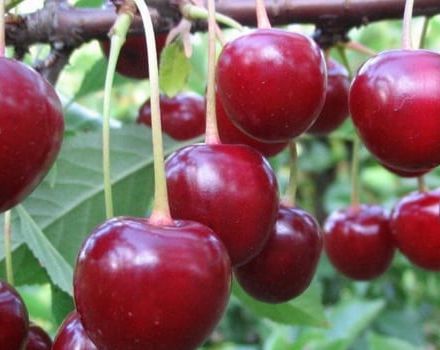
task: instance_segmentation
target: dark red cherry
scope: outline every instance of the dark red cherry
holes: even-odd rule
[[[2,57],[0,63],[0,166],[0,212],[7,210],[20,202],[34,190],[44,177],[55,160],[60,148],[63,136],[64,126],[61,103],[53,87],[38,73],[20,62]]]
[[[22,299],[15,289],[6,282],[0,280],[0,349],[20,350],[24,350],[26,345],[27,336],[29,325],[28,313],[25,305]]]
[[[60,327],[55,338],[53,345],[52,350],[97,350],[96,346],[95,346],[86,333],[81,322],[79,314],[75,311],[72,311],[66,318],[63,323]]]
[[[40,327],[33,324],[31,324],[29,328],[27,345],[26,346],[26,350],[51,350],[52,348],[52,341],[48,334]]]
[[[247,134],[263,142],[285,142],[297,136],[307,130],[319,115],[325,100],[326,80],[326,70],[324,58],[318,46],[309,38],[301,34],[289,32],[277,29],[260,29],[248,34],[244,35],[225,45],[219,57],[216,76],[217,86],[220,98],[227,114],[238,128]]]
[[[381,164],[383,167],[392,173],[401,177],[408,178],[418,177],[423,175],[431,171],[433,169],[423,169],[411,171],[409,170],[403,170],[395,168],[394,167],[383,164]]]
[[[117,72],[130,78],[139,79],[144,79],[149,77],[146,41],[144,35],[129,35],[121,50],[116,68]],[[167,35],[162,33],[156,36],[156,40],[157,56],[159,57],[161,52],[165,46]],[[110,40],[103,40],[101,43],[102,50],[107,58],[109,57],[110,47]]]
[[[359,71],[352,84],[349,100],[353,121],[363,142],[370,151],[380,162],[397,169],[411,172],[433,168],[440,163],[440,54],[425,50],[394,50],[384,52],[368,60]]]
[[[325,250],[331,262],[335,268],[348,277],[357,280],[369,280],[377,277],[387,270],[392,260],[395,248],[389,225],[389,219],[382,207],[375,205],[361,205],[337,211],[330,215],[327,219],[324,226],[324,244]]]
[[[438,213],[440,201],[440,189],[432,191],[412,193],[402,198],[395,206],[391,215],[391,227],[397,247],[413,264],[425,269],[437,271],[440,270],[440,218]]]
[[[348,98],[350,83],[349,75],[344,66],[330,58],[326,60],[327,66],[327,85],[325,102],[321,112],[313,125],[306,131],[311,134],[322,135],[327,134],[336,129],[341,125],[348,116],[349,112],[348,103]]]
[[[156,226],[149,223],[148,219],[121,217],[109,220],[95,229],[85,242],[79,254],[74,277],[74,296],[78,312],[87,333],[100,350],[148,350],[167,349],[194,350],[208,337],[220,319],[229,299],[231,272],[230,262],[223,244],[218,240],[212,230],[198,223],[187,221],[174,221],[174,225]]]
[[[216,111],[218,131],[222,143],[231,144],[244,144],[249,146],[257,150],[262,154],[267,157],[275,156],[277,154],[283,151],[286,147],[288,143],[287,142],[277,143],[264,143],[257,140],[247,135],[238,129],[229,119],[225,112],[217,92],[216,93]]]
[[[212,228],[225,245],[234,266],[244,264],[261,251],[269,237],[275,221],[278,208],[278,194],[276,177],[269,165],[262,155],[253,149],[244,145],[210,144],[198,144],[183,148],[171,155],[165,165],[172,217],[200,222]]]
[[[245,265],[235,269],[235,275],[238,281],[245,291],[258,300],[270,303],[278,303],[285,302],[301,294],[310,284],[315,272],[322,248],[322,238],[319,225],[311,215],[300,209],[283,206],[279,208],[277,220],[268,242],[261,253]]]
[[[160,103],[162,130],[174,139],[182,141],[189,140],[203,134],[205,130],[205,99],[197,94],[185,92],[170,98],[164,95],[160,95]],[[151,109],[150,102],[148,99],[144,104],[139,111],[137,122],[147,125],[151,127]]]

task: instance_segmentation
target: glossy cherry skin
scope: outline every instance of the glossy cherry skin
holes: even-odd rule
[[[74,296],[78,312],[87,333],[100,350],[148,350],[171,349],[194,350],[208,337],[220,319],[229,299],[231,274],[230,262],[224,247],[209,228],[198,223],[187,221],[174,221],[173,225],[156,226],[149,223],[148,219],[121,217],[109,220],[94,230],[85,242],[78,257],[74,278]]]
[[[377,277],[386,271],[390,264],[394,255],[395,247],[389,225],[389,219],[382,207],[375,205],[362,205],[358,207],[350,207],[346,209],[337,211],[330,215],[327,219],[324,226],[324,246],[328,257],[335,268],[343,274],[352,279],[359,280],[369,280]]]
[[[29,328],[28,337],[26,348],[26,350],[51,350],[52,348],[52,341],[48,334],[41,328],[38,326],[31,324]]]
[[[380,164],[390,172],[401,177],[408,178],[412,178],[421,176],[431,171],[433,169],[422,169],[413,171],[405,170],[398,169],[384,164]]]
[[[327,85],[325,102],[321,112],[316,120],[307,131],[309,134],[323,135],[327,134],[338,128],[345,120],[349,116],[348,98],[350,83],[349,75],[345,67],[333,59],[330,58],[326,60],[327,66]]]
[[[278,212],[277,220],[270,237],[262,252],[245,265],[235,269],[235,276],[240,284],[248,294],[261,301],[271,303],[278,303],[285,302],[299,295],[310,285],[316,269],[322,249],[322,238],[319,225],[311,215],[301,209],[288,207],[281,205]]]
[[[145,79],[149,77],[146,41],[144,35],[129,35],[121,50],[118,60],[116,71],[124,76],[135,79]],[[156,35],[156,46],[158,59],[166,43],[167,33]],[[108,59],[110,50],[110,40],[105,40],[100,43],[105,55]]]
[[[260,252],[269,238],[272,229],[275,222],[279,203],[276,177],[269,165],[262,155],[250,147],[243,145],[213,144],[197,144],[180,149],[170,156],[165,165],[171,212],[173,217],[180,219],[193,220],[206,225],[212,229],[225,245],[231,259],[232,265],[237,266],[246,263]]]
[[[189,140],[196,137],[203,135],[205,128],[205,100],[203,97],[193,93],[185,92],[170,98],[164,95],[160,95],[160,103],[162,130],[174,139],[181,141]],[[139,111],[137,122],[147,125],[151,127],[151,109],[150,102],[148,99],[142,106]]]
[[[81,322],[79,314],[75,311],[72,311],[66,318],[60,327],[55,338],[53,345],[52,350],[97,350],[96,346],[95,346],[86,333]]]
[[[440,189],[427,192],[416,192],[403,197],[395,206],[391,215],[391,228],[398,248],[413,264],[425,269],[439,271],[440,267],[440,218],[438,213],[440,202]]]
[[[222,143],[229,144],[245,144],[255,149],[265,156],[268,157],[274,156],[283,151],[287,146],[288,142],[274,143],[267,143],[261,142],[247,135],[241,131],[231,122],[224,109],[217,92],[216,95],[216,111],[218,131]]]
[[[363,142],[373,155],[382,163],[397,169],[408,171],[415,171],[433,168],[440,163],[440,54],[425,50],[395,50],[381,53],[367,61],[359,71],[352,84],[350,92],[349,101],[353,121]]]
[[[26,345],[27,335],[29,327],[29,321],[27,309],[22,299],[15,289],[6,282],[0,280],[0,343],[1,349],[20,350],[24,350]]]
[[[216,79],[219,95],[227,114],[238,128],[247,134],[263,142],[285,142],[299,135],[308,129],[318,116],[324,103],[326,86],[326,70],[325,63],[321,50],[312,40],[301,34],[275,29],[261,29],[248,34],[244,35],[225,45],[219,57],[217,68]]]
[[[59,151],[63,137],[64,125],[61,103],[53,87],[38,73],[20,62],[2,57],[0,61],[0,74],[1,78],[0,91],[0,184],[0,213],[9,209],[23,200],[37,187],[52,165]]]

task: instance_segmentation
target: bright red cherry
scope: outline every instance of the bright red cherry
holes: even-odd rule
[[[433,169],[423,169],[411,171],[409,170],[403,170],[395,168],[394,167],[383,164],[381,164],[383,167],[392,173],[401,177],[408,178],[412,178],[421,176],[431,171]]]
[[[225,245],[234,266],[244,264],[259,253],[268,239],[276,219],[278,207],[278,193],[276,177],[269,165],[262,155],[250,147],[243,145],[211,144],[198,144],[183,148],[171,155],[165,164],[171,211],[173,217],[181,219],[198,221],[212,228]]]
[[[225,112],[217,92],[216,93],[216,111],[218,131],[222,143],[229,144],[244,144],[249,146],[257,150],[262,154],[267,157],[275,156],[277,154],[283,151],[287,147],[288,142],[276,143],[264,143],[257,140],[247,135],[234,126]]]
[[[244,35],[225,45],[219,57],[216,76],[217,86],[220,98],[227,114],[238,128],[247,134],[263,142],[285,142],[297,136],[307,130],[317,118],[324,104],[326,85],[326,72],[325,61],[319,47],[309,38],[301,34],[275,29],[259,29],[249,34]]]
[[[40,74],[18,61],[1,57],[0,62],[0,154],[0,181],[1,185],[0,194],[0,212],[7,210],[20,202],[32,192],[41,181],[52,165],[59,151],[63,137],[64,125],[61,103],[54,89]]]
[[[96,346],[95,346],[86,333],[81,322],[79,314],[75,311],[74,311],[68,315],[61,326],[58,331],[53,344],[52,350],[97,350]]]
[[[348,277],[357,280],[367,280],[375,278],[381,275],[389,266],[392,260],[395,248],[389,225],[389,219],[382,207],[375,205],[361,205],[337,211],[330,215],[327,219],[324,226],[324,244],[325,250],[331,262],[335,268]]]
[[[82,247],[77,262],[74,278],[74,293],[77,309],[87,333],[100,350],[148,350],[167,349],[194,350],[208,337],[220,319],[229,299],[231,272],[230,262],[223,245],[208,227],[189,221],[174,221],[174,225],[155,226],[149,223],[148,219],[121,217],[109,220],[94,230]]]
[[[391,228],[398,248],[413,264],[425,269],[439,271],[440,267],[440,219],[438,214],[440,201],[440,189],[427,192],[418,192],[410,194],[401,199],[395,206],[391,215]]]
[[[28,313],[25,305],[22,299],[15,289],[6,282],[0,280],[0,343],[1,349],[20,350],[24,350],[26,343],[29,324]]]
[[[307,131],[309,133],[319,135],[327,134],[339,127],[349,115],[348,101],[348,97],[350,85],[349,75],[344,66],[330,58],[326,60],[327,66],[327,85],[325,102],[321,112],[316,120]]]
[[[29,328],[27,345],[26,346],[26,350],[51,350],[52,348],[52,341],[48,334],[41,328],[38,326],[31,324]]]
[[[322,248],[322,238],[319,225],[311,215],[300,209],[283,206],[279,208],[277,220],[269,240],[262,252],[248,263],[235,269],[235,275],[238,281],[245,291],[258,300],[270,303],[278,303],[285,302],[299,295],[309,286],[315,272]]]
[[[365,145],[376,158],[382,163],[397,169],[411,172],[433,168],[440,163],[440,54],[425,50],[394,50],[384,52],[368,60],[359,71],[352,84],[349,100],[353,121]]]
[[[185,92],[170,98],[164,95],[160,95],[160,104],[162,128],[164,132],[176,140],[185,141],[203,135],[205,128],[205,100],[203,97],[193,93]],[[148,99],[140,109],[137,121],[139,123],[145,124],[151,127],[151,109],[150,102]]]

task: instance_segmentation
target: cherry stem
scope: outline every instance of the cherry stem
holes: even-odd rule
[[[412,49],[412,48],[411,25],[413,12],[414,2],[414,0],[406,0],[405,5],[404,15],[403,22],[402,43],[402,48],[405,49]]]
[[[205,140],[206,144],[216,144],[220,143],[217,124],[216,111],[215,88],[215,76],[216,54],[216,32],[215,9],[215,4],[214,0],[208,0],[208,14],[209,12],[208,21],[208,45],[209,49],[208,54],[208,77],[207,92],[206,123]]]
[[[271,24],[269,19],[265,5],[265,1],[263,0],[256,0],[256,12],[257,18],[258,28],[262,29],[266,29],[271,28]]]
[[[0,57],[4,57],[5,55],[5,2],[4,0],[0,0]]]
[[[424,17],[424,20],[419,43],[419,48],[423,48],[422,49],[426,47],[426,40],[430,22],[431,17]]]
[[[165,172],[161,120],[159,97],[160,92],[159,85],[158,62],[156,52],[157,53],[154,29],[149,10],[144,0],[134,0],[140,12],[143,22],[146,40],[148,56],[148,62],[150,89],[150,100],[152,119],[152,137],[154,165],[155,185],[154,204],[151,216],[149,222],[154,225],[168,225],[173,224],[170,212]]]
[[[428,191],[424,176],[419,176],[417,179],[418,187],[418,191],[422,193]]]
[[[349,79],[351,80],[353,76],[353,71],[350,65],[348,57],[347,58],[346,47],[344,46],[337,46],[337,49],[342,61],[343,66],[344,65],[347,70],[349,74]]]
[[[4,213],[4,245],[5,255],[6,277],[7,281],[10,285],[14,285],[13,267],[12,260],[12,247],[11,238],[12,234],[11,225],[11,211],[9,210]]]
[[[103,120],[102,138],[103,166],[104,188],[106,215],[107,219],[114,216],[113,201],[111,179],[110,141],[110,120],[111,96],[113,81],[119,54],[126,38],[127,33],[132,21],[132,16],[127,13],[121,13],[117,18],[110,32],[111,40],[110,50],[105,82],[103,109]]]
[[[346,48],[361,54],[368,56],[373,56],[377,55],[377,52],[370,48],[358,42],[354,41],[350,41],[348,42],[343,44],[345,47]]]
[[[289,142],[289,163],[290,169],[289,180],[285,195],[281,202],[289,206],[294,207],[296,203],[296,196],[298,184],[298,158],[297,147],[296,142],[293,140]]]
[[[358,207],[360,204],[360,176],[359,172],[360,154],[360,139],[356,134],[353,141],[352,153],[351,176],[351,183],[352,187],[351,196],[351,202],[353,207]]]

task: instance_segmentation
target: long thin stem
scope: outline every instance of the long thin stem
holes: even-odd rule
[[[425,181],[425,177],[422,175],[417,178],[418,188],[419,192],[426,192],[427,190],[427,186]]]
[[[258,28],[262,29],[267,28],[271,28],[271,24],[269,19],[265,5],[265,1],[263,0],[256,0],[256,12],[257,18]]]
[[[110,142],[110,120],[111,94],[115,71],[119,54],[124,43],[129,28],[133,17],[126,13],[122,13],[117,18],[111,32],[111,41],[108,65],[106,74],[104,95],[103,110],[103,120],[102,138],[103,166],[104,188],[106,215],[107,219],[114,216],[112,191],[111,178]]]
[[[208,33],[208,41],[209,45],[208,54],[208,74],[207,97],[205,141],[208,144],[215,144],[220,143],[218,132],[216,114],[215,87],[216,44],[216,32],[215,9],[215,4],[214,0],[208,0],[208,10],[209,14],[208,19],[208,24],[209,28]]]
[[[298,158],[297,147],[296,142],[293,140],[289,142],[289,154],[290,152],[289,164],[290,170],[288,187],[287,188],[286,193],[282,201],[284,203],[290,206],[295,206],[296,202],[296,196],[298,184]]]
[[[402,48],[405,49],[412,49],[411,27],[412,17],[413,14],[414,0],[406,0],[405,7],[403,23],[402,42]]]
[[[5,55],[5,4],[4,0],[0,0],[0,57],[4,57]]]
[[[154,162],[155,188],[154,205],[152,213],[150,217],[150,223],[157,225],[167,225],[173,223],[170,212],[169,205],[164,163],[164,156],[162,134],[159,98],[159,80],[158,67],[154,29],[149,10],[144,0],[134,0],[138,8],[142,18],[145,32],[148,55],[150,86],[150,99],[152,119],[152,130],[153,152]]]
[[[431,17],[424,17],[423,21],[424,20],[419,43],[419,48],[423,48],[422,49],[426,47],[426,40],[430,22]]]
[[[337,46],[337,49],[342,61],[342,63],[345,67],[347,70],[349,74],[349,79],[351,80],[353,76],[353,71],[350,65],[349,59],[348,59],[345,46]]]
[[[353,207],[358,207],[360,204],[360,176],[359,172],[360,154],[360,139],[356,134],[353,141],[352,157],[351,172],[351,183],[352,187],[351,196],[351,202]]]
[[[4,243],[5,257],[6,273],[6,277],[7,281],[10,285],[14,285],[13,267],[12,260],[12,240],[11,235],[12,237],[11,222],[11,211],[9,210],[4,213]]]

